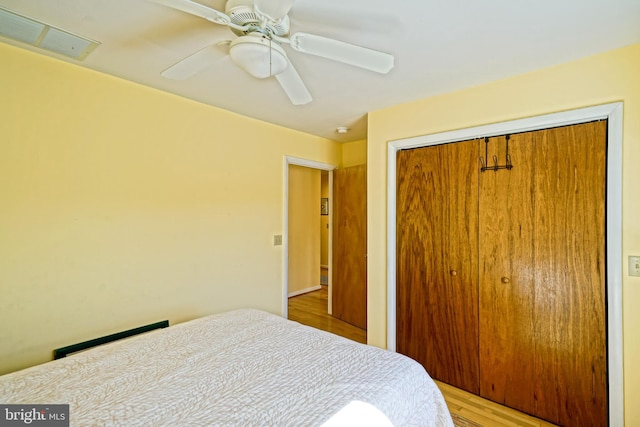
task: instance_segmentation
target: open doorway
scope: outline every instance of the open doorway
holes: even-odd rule
[[[366,330],[332,316],[333,266],[333,248],[336,243],[331,229],[334,216],[333,167],[303,160],[287,158],[285,182],[284,233],[283,239],[284,253],[284,299],[283,310],[284,316],[292,320],[346,337],[366,344]],[[366,307],[366,295],[361,301]]]
[[[327,173],[327,223],[330,227],[332,215],[332,193],[331,188],[334,165],[294,157],[286,156],[284,166],[283,244],[283,300],[282,311],[284,317],[289,318],[289,299],[316,290],[320,290],[321,270],[321,239],[320,235],[321,227],[321,172]],[[331,233],[327,233],[327,292],[331,293]],[[307,218],[289,218],[293,214]],[[298,240],[294,235],[292,240],[292,233],[297,233],[301,236]],[[328,304],[323,310],[328,314],[329,308]],[[292,263],[301,264],[299,268]]]
[[[289,178],[288,195],[288,225],[287,229],[288,259],[288,285],[287,294],[289,298],[315,291],[321,290],[322,257],[323,248],[327,251],[325,255],[328,259],[328,241],[323,242],[323,223],[328,224],[328,196],[322,198],[321,179],[321,170],[297,165],[288,165]],[[327,201],[327,203],[323,205],[322,200]]]

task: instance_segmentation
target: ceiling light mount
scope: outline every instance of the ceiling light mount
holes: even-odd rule
[[[336,132],[339,134],[344,134],[348,133],[349,129],[349,128],[342,126],[336,128]]]

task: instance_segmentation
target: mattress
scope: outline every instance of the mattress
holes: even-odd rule
[[[70,404],[70,425],[82,426],[310,426],[350,424],[356,419],[364,420],[369,417],[398,426],[454,426],[440,391],[421,365],[406,356],[359,343],[258,310],[243,309],[205,317],[94,348],[68,357],[0,376],[0,401],[4,404]],[[341,422],[348,415],[351,421]]]

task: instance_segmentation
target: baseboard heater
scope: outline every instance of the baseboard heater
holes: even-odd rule
[[[66,357],[68,355],[80,351],[129,337],[151,331],[157,329],[169,327],[169,321],[167,320],[162,321],[124,331],[112,334],[102,337],[55,349],[53,352],[54,360]]]

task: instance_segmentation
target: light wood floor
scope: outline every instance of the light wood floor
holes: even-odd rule
[[[290,298],[288,301],[288,318],[303,324],[340,335],[361,343],[366,343],[366,331],[350,324],[333,317],[327,313],[328,295],[327,286],[322,286],[320,290],[311,292]]]
[[[503,406],[443,383],[435,381],[442,392],[450,411],[485,427],[525,426],[530,427],[550,427],[554,425]],[[320,290],[290,298],[288,302],[289,319],[366,344],[366,331],[335,318],[327,314],[327,302],[328,294],[326,285]]]
[[[514,426],[537,427],[554,427],[554,425],[544,421],[507,407],[498,404],[439,381],[436,381],[447,403],[449,409],[452,414],[457,414],[467,419],[486,427],[501,427]]]

